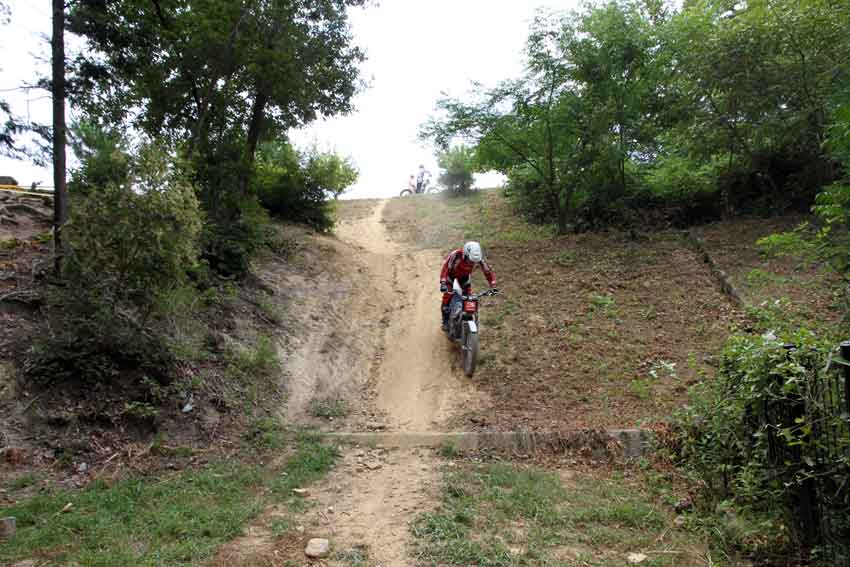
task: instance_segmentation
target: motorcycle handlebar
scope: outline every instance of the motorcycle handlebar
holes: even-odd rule
[[[498,294],[502,292],[497,288],[492,288],[479,294],[474,294],[470,296],[463,296],[466,298],[470,297],[477,298],[481,298]]]

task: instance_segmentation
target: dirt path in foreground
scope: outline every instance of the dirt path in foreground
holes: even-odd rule
[[[431,451],[415,449],[407,450],[357,449],[347,452],[324,484],[317,488],[314,498],[316,505],[305,521],[305,533],[330,540],[336,553],[329,565],[352,565],[345,560],[359,551],[368,558],[366,565],[389,567],[405,567],[415,564],[408,557],[407,543],[410,538],[410,524],[420,512],[431,510],[439,496],[441,464]]]

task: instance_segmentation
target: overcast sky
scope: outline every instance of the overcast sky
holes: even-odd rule
[[[362,66],[363,76],[370,86],[355,97],[355,111],[350,115],[317,122],[304,130],[292,133],[293,141],[302,146],[315,142],[322,149],[329,149],[351,156],[361,172],[360,179],[348,194],[352,197],[385,197],[397,194],[420,163],[438,173],[432,148],[421,145],[416,138],[419,125],[427,119],[442,91],[462,96],[473,79],[489,85],[520,74],[522,67],[522,52],[530,21],[538,8],[570,9],[578,3],[574,0],[381,0],[380,5],[352,11],[352,22],[355,41],[366,50],[368,59]],[[10,0],[13,21],[0,31],[0,90],[5,91],[33,81],[37,73],[49,73],[47,35],[50,31],[50,0]],[[50,120],[50,101],[42,90],[0,92],[16,114],[45,122]],[[52,186],[52,172],[26,163],[0,158],[0,175],[11,175],[24,185],[38,180]],[[486,186],[496,181],[491,176],[477,181]]]

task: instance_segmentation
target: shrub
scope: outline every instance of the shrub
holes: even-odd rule
[[[438,164],[442,171],[438,178],[439,184],[443,185],[456,194],[468,191],[472,187],[473,181],[473,173],[475,169],[475,150],[462,145],[458,145],[438,154]]]
[[[240,278],[248,272],[251,260],[259,249],[270,242],[270,230],[268,214],[256,198],[246,198],[234,205],[232,215],[223,215],[206,223],[203,230],[201,238],[204,259],[208,262],[209,266],[222,276]]]
[[[307,155],[303,168],[307,179],[314,185],[337,199],[352,185],[356,182],[359,176],[359,172],[350,159],[328,152],[320,152],[314,148]]]
[[[804,548],[831,544],[831,538],[845,542],[843,551],[832,549],[833,553],[848,553],[850,498],[834,489],[842,484],[850,473],[850,433],[846,419],[846,408],[841,401],[844,396],[844,377],[822,370],[830,356],[830,349],[805,330],[784,337],[795,349],[770,334],[761,337],[732,336],[726,346],[716,381],[700,385],[692,391],[692,403],[680,414],[681,456],[705,488],[704,494],[712,510],[719,504],[747,524],[745,540],[736,541],[751,553],[765,557],[789,552],[794,543]],[[812,526],[822,520],[833,532],[812,535]],[[811,519],[804,518],[806,505],[816,511]]]
[[[529,166],[513,168],[508,176],[505,192],[515,209],[532,222],[540,224],[552,223],[555,219],[557,212],[546,197],[546,189],[538,174]]]
[[[197,264],[201,217],[194,189],[179,164],[174,164],[167,154],[152,146],[144,146],[134,158],[123,183],[107,183],[92,194],[75,201],[69,224],[65,227],[67,250],[63,262],[62,283],[51,292],[50,305],[61,314],[62,325],[57,335],[33,349],[30,365],[31,373],[49,380],[75,377],[97,381],[110,380],[123,365],[166,367],[170,358],[163,335],[152,328],[167,293],[187,282],[187,270]]]
[[[105,186],[125,183],[130,176],[131,158],[126,140],[116,132],[105,128],[96,122],[82,121],[71,129],[70,144],[74,153],[80,161],[80,167],[71,172],[68,187],[69,192],[77,198],[97,191]]]
[[[332,209],[328,200],[329,194],[338,197],[350,184],[355,183],[358,173],[350,161],[331,153],[320,153],[315,148],[304,154],[300,153],[287,142],[275,142],[262,147],[258,156],[254,185],[262,205],[275,217],[307,224],[319,231],[325,232],[333,229]]]
[[[720,166],[714,162],[699,162],[689,158],[675,155],[670,155],[662,158],[646,172],[645,181],[646,191],[639,195],[637,205],[693,206],[694,202],[703,203],[712,201],[719,210],[720,196],[717,182]]]

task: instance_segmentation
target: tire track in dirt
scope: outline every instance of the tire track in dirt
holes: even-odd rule
[[[377,292],[376,300],[389,309],[383,320],[387,327],[384,339],[383,360],[373,369],[372,386],[375,391],[377,409],[387,417],[391,428],[402,431],[421,432],[439,429],[455,408],[467,403],[475,397],[474,383],[463,376],[456,366],[457,350],[439,330],[439,299],[437,274],[442,258],[437,250],[406,251],[391,240],[383,224],[383,211],[387,201],[381,201],[369,217],[343,223],[338,230],[339,237],[358,248],[361,261],[366,265]]]

